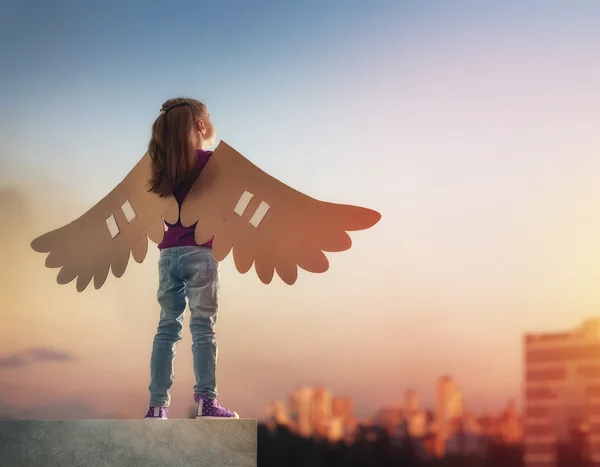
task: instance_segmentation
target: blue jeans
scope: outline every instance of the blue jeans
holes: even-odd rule
[[[193,391],[198,394],[207,393],[210,398],[217,398],[216,369],[218,349],[215,337],[215,327],[218,311],[219,277],[219,265],[214,259],[210,248],[195,246],[181,246],[161,250],[159,262],[159,286],[157,296],[161,308],[159,325],[153,343],[150,370],[150,406],[170,406],[170,389],[174,380],[173,363],[176,352],[176,346],[182,337],[183,319],[187,297],[190,310],[190,328],[193,342],[192,346],[193,362],[196,383]]]

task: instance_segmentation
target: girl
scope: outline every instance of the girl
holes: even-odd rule
[[[190,326],[193,342],[192,349],[196,384],[194,388],[194,400],[198,405],[197,418],[239,418],[238,414],[220,405],[217,400],[216,365],[218,351],[215,336],[215,327],[218,311],[219,267],[212,255],[212,242],[202,245],[197,245],[194,238],[194,226],[186,228],[178,221],[175,225],[168,224],[163,241],[157,246],[160,250],[158,300],[161,307],[160,318],[153,344],[150,369],[150,406],[145,418],[167,419],[167,414],[170,403],[170,389],[174,379],[173,366],[176,346],[182,337],[183,315],[188,298],[190,311]],[[152,177],[150,181],[150,191],[162,197],[173,194],[180,206],[213,152],[204,150],[215,145],[216,134],[205,105],[197,100],[183,98],[169,99],[163,104],[160,114],[154,123],[148,149],[152,162]]]

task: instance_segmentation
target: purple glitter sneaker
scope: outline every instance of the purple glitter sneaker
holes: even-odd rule
[[[156,407],[150,406],[148,411],[144,418],[147,419],[149,418],[154,419],[160,419],[167,420],[168,408],[166,407]]]
[[[225,408],[218,403],[217,399],[210,399],[206,394],[194,394],[194,401],[198,404],[197,419],[239,419],[239,415],[235,412]]]

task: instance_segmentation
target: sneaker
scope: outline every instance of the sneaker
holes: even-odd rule
[[[198,404],[197,419],[239,419],[239,414],[224,407],[218,403],[217,399],[210,399],[207,395],[201,394],[194,394],[194,401]]]
[[[165,420],[169,418],[167,416],[168,412],[168,408],[166,407],[156,407],[150,406],[148,411],[144,418],[161,419]]]

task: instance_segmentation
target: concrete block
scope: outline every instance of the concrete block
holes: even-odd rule
[[[253,419],[223,420],[0,420],[0,466],[5,467],[247,467],[257,467],[257,421]]]

